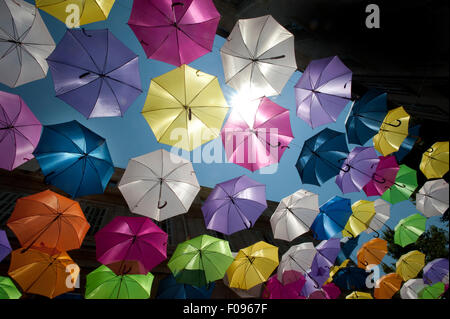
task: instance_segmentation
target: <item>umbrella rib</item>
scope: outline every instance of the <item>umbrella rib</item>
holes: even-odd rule
[[[212,77],[211,81],[209,82],[204,86],[201,89],[190,101],[189,103],[186,103],[186,105],[190,106],[190,105],[204,90],[212,83],[213,83],[215,79],[217,79],[216,77]],[[186,88],[186,83],[185,85],[185,94],[186,94],[187,89]],[[186,96],[185,96],[185,100],[186,100]]]
[[[63,133],[59,131],[54,129],[50,126],[45,126],[45,128],[53,131],[57,134],[61,135],[63,137],[72,143],[76,148],[79,152],[80,156],[83,152],[84,153],[78,145],[70,138]]]
[[[182,164],[181,165],[176,167],[170,171],[164,176],[161,178],[165,179],[170,175],[176,171],[177,170],[186,165],[191,164],[188,162],[186,162]]]
[[[159,175],[150,167],[146,165],[146,164],[136,160],[135,158],[133,161],[134,162],[143,166],[147,169],[151,171],[156,178],[160,176],[161,175]],[[161,166],[163,162],[164,161],[161,161]]]
[[[96,64],[94,60],[87,49],[84,46],[81,42],[82,41],[79,41],[74,35],[73,36],[71,32],[68,33],[74,38],[76,42],[78,42],[81,47],[89,57],[90,59],[93,63],[97,69],[98,73],[101,73],[101,71],[97,64]]]
[[[173,125],[174,122],[180,118],[180,116],[184,114],[185,112],[184,110],[180,110],[180,112],[177,116],[167,127],[163,132],[158,140],[159,142],[162,139],[167,132],[169,128]]]
[[[106,79],[104,80],[102,80],[102,85],[104,81],[106,84],[110,89],[117,103],[121,116],[123,116],[123,111],[122,113],[121,105],[116,95],[116,94],[111,86]],[[122,83],[121,81],[117,81],[117,82]]]
[[[242,29],[241,31],[239,20],[237,24],[237,25],[239,29],[239,32],[241,36],[242,42],[247,50],[248,53],[250,57],[254,58],[254,56],[251,52],[244,40],[242,34]]]

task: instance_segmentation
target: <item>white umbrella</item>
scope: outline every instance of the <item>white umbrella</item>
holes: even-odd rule
[[[426,182],[416,195],[416,207],[425,217],[439,216],[445,213],[449,206],[449,185],[444,179],[439,179]]]
[[[200,189],[195,173],[192,166],[191,162],[166,151],[162,149],[131,159],[119,184],[119,189],[127,202],[131,212],[149,217],[159,221],[187,212]]]
[[[386,201],[382,199],[378,199],[374,201],[375,213],[375,214],[371,221],[369,225],[369,227],[365,232],[369,234],[382,228],[390,217],[390,210],[391,204]]]
[[[300,190],[295,193],[281,200],[277,208],[271,217],[270,221],[272,230],[275,238],[290,241],[309,231],[310,227],[318,214],[320,212],[319,207],[318,195],[305,190]]]
[[[424,288],[428,286],[424,283],[423,279],[411,279],[406,282],[405,282],[400,290],[400,295],[402,299],[419,299],[418,293]]]
[[[289,248],[289,250],[283,255],[277,271],[278,281],[282,282],[283,273],[287,271],[292,270],[302,273],[305,276],[310,269],[313,261],[316,254],[316,249],[311,242],[308,242],[296,245]]]
[[[55,43],[43,21],[37,8],[31,4],[21,0],[0,0],[0,82],[10,87],[16,87],[29,82],[41,79],[46,77],[48,69],[48,65],[46,59],[55,48]]]
[[[283,88],[293,73],[297,68],[295,57],[294,42],[294,36],[277,22],[272,16],[267,15],[261,17],[250,19],[242,19],[237,22],[227,40],[220,51],[222,59],[226,83],[238,91],[244,94],[250,99],[265,96],[271,96],[280,94]]]

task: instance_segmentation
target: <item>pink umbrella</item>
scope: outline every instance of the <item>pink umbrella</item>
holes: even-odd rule
[[[371,181],[363,187],[363,189],[367,196],[380,196],[394,184],[399,167],[395,156],[385,156],[387,157],[380,156],[379,158],[380,160]]]
[[[212,0],[134,0],[130,17],[128,24],[133,31],[140,42],[148,58],[150,58],[168,63],[177,66],[189,63],[209,52],[211,52],[218,24],[220,19],[220,15],[214,5]]]
[[[341,293],[340,289],[335,285],[332,283],[330,283],[325,285],[319,290],[317,290],[313,292],[309,295],[308,299],[337,299]]]
[[[306,299],[301,296],[301,292],[306,280],[303,276],[297,280],[293,282],[284,285],[278,280],[277,275],[274,275],[267,281],[265,290],[263,294],[263,299]]]
[[[0,91],[0,168],[5,169],[10,171],[14,169],[34,157],[32,154],[36,147],[40,139],[42,128],[41,124],[21,98],[20,96],[6,92]]]
[[[239,108],[235,108],[230,115],[221,132],[223,144],[229,161],[253,171],[279,162],[285,150],[293,138],[289,116],[289,110],[282,107],[265,97],[251,101],[246,105]]]

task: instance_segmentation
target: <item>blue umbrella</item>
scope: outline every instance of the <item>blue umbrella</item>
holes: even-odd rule
[[[343,290],[359,290],[367,288],[366,283],[366,279],[369,274],[364,269],[356,267],[347,267],[342,269],[341,269],[334,275],[333,279],[333,283]]]
[[[416,125],[416,126],[409,128],[409,135],[408,135],[400,146],[399,150],[393,154],[396,158],[397,162],[400,163],[404,158],[412,149],[419,138],[420,130],[420,125]]]
[[[178,283],[172,274],[159,282],[158,290],[157,295],[157,299],[210,299],[215,285],[214,281],[207,286],[203,287],[198,287],[186,284]]]
[[[327,240],[339,233],[344,229],[346,224],[348,220],[352,214],[351,205],[350,199],[344,198],[337,196],[335,196],[320,207],[320,211],[310,228],[313,233],[315,238],[321,240]]]
[[[341,250],[338,255],[336,261],[337,259],[337,263],[341,264],[343,262],[347,259],[350,259],[350,257],[355,249],[359,244],[359,242],[360,236],[354,238],[346,237],[345,240],[346,240],[342,245],[342,241],[341,244]]]
[[[341,169],[342,163],[347,157],[349,152],[346,140],[345,134],[326,128],[306,141],[305,141],[296,165],[296,167],[304,184],[311,184],[319,186],[338,174]]]
[[[77,197],[86,195],[103,193],[114,171],[114,167],[110,155],[105,139],[96,134],[76,121],[73,121],[54,125],[44,126],[43,132],[39,143],[33,154],[39,163],[42,171],[45,176],[45,182],[53,185],[59,188],[73,197]]]
[[[370,139],[377,134],[384,119],[387,113],[387,106],[386,102],[387,98],[387,94],[376,90],[369,90],[362,98],[356,102],[354,104],[345,123],[348,140],[349,143],[363,145]]]

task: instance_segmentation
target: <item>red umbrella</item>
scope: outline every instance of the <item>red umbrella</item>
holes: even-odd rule
[[[383,194],[387,190],[395,183],[396,176],[399,169],[395,156],[385,156],[387,157],[380,156],[379,158],[380,160],[377,167],[374,175],[369,183],[364,186],[363,189],[367,196],[379,196]]]

